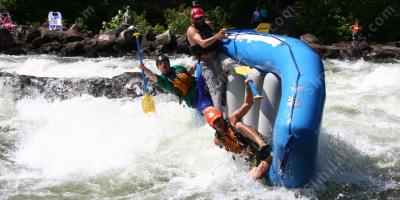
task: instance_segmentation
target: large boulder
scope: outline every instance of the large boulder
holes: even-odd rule
[[[136,49],[136,40],[134,34],[137,31],[130,29],[128,29],[121,32],[115,42],[117,48],[121,50],[130,52],[131,51],[134,49]]]
[[[338,59],[342,58],[342,54],[341,53],[342,47],[340,47],[332,45],[328,46],[316,44],[309,44],[309,45],[320,57],[324,59],[328,58],[333,59]]]
[[[69,42],[73,42],[82,41],[87,38],[87,36],[73,29],[69,29],[69,30],[65,32],[63,36],[64,42],[69,43]]]
[[[156,36],[150,31],[148,31],[144,33],[140,40],[141,40],[141,50],[144,52],[152,52],[156,49],[153,46],[153,41],[157,40],[156,39]],[[137,48],[134,49],[137,50]]]
[[[176,53],[182,54],[181,53],[190,55],[191,53],[189,48],[189,44],[187,40],[186,35],[182,35],[182,36],[177,37],[176,42],[177,42],[176,49]]]
[[[83,41],[82,42],[84,46],[85,54],[84,56],[87,57],[96,57],[96,54],[99,48],[98,41],[98,40],[93,38],[89,38]]]
[[[98,41],[113,42],[118,38],[113,34],[102,34],[100,35],[99,35],[97,39],[98,39]]]
[[[177,37],[168,30],[167,31],[157,36],[156,35],[156,39],[153,43],[153,45],[158,51],[163,52],[167,52],[175,50],[177,45],[176,38]]]
[[[96,55],[94,56],[99,57],[116,56],[120,55],[121,54],[120,50],[115,47],[115,43],[114,42],[106,41],[99,41],[101,40],[97,41],[96,46],[97,50],[96,51]]]
[[[127,72],[111,78],[87,78],[83,79],[75,78],[61,78],[41,77],[13,74],[5,72],[0,72],[0,77],[5,85],[9,88],[11,94],[13,94],[13,99],[17,100],[22,98],[40,96],[50,100],[59,99],[66,99],[86,94],[97,97],[118,98],[128,97],[132,98],[144,95],[142,94],[143,82],[141,77],[141,73],[135,72]],[[148,82],[148,91],[153,94],[162,93],[163,91],[152,82]]]
[[[135,30],[137,33],[138,31],[138,29],[136,27],[127,25],[128,24],[122,24],[113,30],[108,30],[101,33],[101,35],[113,35],[117,38],[120,34],[122,32],[128,29]]]
[[[18,25],[14,33],[15,37],[18,38],[18,39],[28,43],[32,42],[33,40],[41,36],[41,31],[37,28],[33,28],[28,26],[22,25]]]
[[[392,46],[400,48],[400,41],[395,41],[397,42],[391,42],[387,43],[388,46]]]
[[[341,51],[341,54],[342,58],[347,59],[358,59],[362,57],[362,53],[360,48],[353,46],[348,46],[344,47]]]
[[[13,48],[17,46],[15,42],[13,37],[12,36],[9,32],[8,30],[0,28],[0,52],[4,51],[5,50]]]
[[[41,37],[45,37],[54,36],[61,38],[63,37],[64,33],[64,31],[56,31],[50,30],[46,28],[42,28],[38,29],[41,31]]]
[[[1,52],[2,54],[11,55],[21,55],[26,54],[26,52],[23,48],[19,47],[15,47],[13,48],[12,48],[5,50]]]
[[[302,36],[301,34],[300,39],[303,41],[308,44],[319,44],[320,42],[318,38],[314,35],[309,33],[303,35]]]
[[[85,52],[84,44],[81,42],[73,42],[66,44],[62,51],[62,55],[67,56],[81,56],[86,53]]]
[[[44,44],[54,42],[52,41],[63,42],[64,40],[64,33],[61,31],[53,31],[43,28],[41,28],[41,37],[37,38],[32,41],[32,45],[34,48],[38,48]]]
[[[365,55],[367,56],[363,57],[368,60],[373,59],[382,59],[389,58],[400,59],[400,48],[393,46],[388,46],[382,45],[378,44],[380,45],[371,45],[372,49],[372,51]]]

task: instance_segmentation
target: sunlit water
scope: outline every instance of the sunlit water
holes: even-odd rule
[[[140,105],[141,99],[117,99],[97,98],[86,95],[62,101],[45,99],[39,96],[14,101],[7,88],[0,85],[0,199],[372,199],[400,199],[400,105],[400,62],[376,63],[362,61],[347,61],[325,60],[327,94],[319,148],[316,177],[312,183],[301,189],[289,190],[282,187],[273,187],[252,181],[248,176],[248,166],[242,162],[234,161],[228,153],[212,145],[213,131],[203,123],[193,110],[180,105],[175,97],[163,94],[155,97],[157,114],[142,114]],[[99,77],[112,77],[128,71],[135,71],[137,63],[129,58],[103,58],[99,59],[61,58],[46,56],[24,56],[20,57],[0,56],[0,71],[44,77],[72,77],[76,78]],[[172,64],[191,65],[195,61],[186,55],[173,58]],[[145,64],[155,70],[153,61],[145,59]]]

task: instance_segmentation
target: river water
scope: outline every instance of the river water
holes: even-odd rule
[[[153,97],[156,103],[157,114],[143,114],[140,106],[141,98],[133,99],[128,98],[110,99],[85,95],[65,100],[46,99],[38,95],[15,101],[7,86],[0,84],[0,199],[286,199],[400,199],[400,61],[367,62],[363,60],[353,61],[325,60],[326,86],[327,95],[320,138],[316,176],[312,182],[303,188],[290,190],[282,187],[272,187],[251,180],[248,176],[248,166],[242,162],[234,161],[228,153],[212,144],[213,133],[192,110],[179,104],[174,96],[164,94]],[[2,56],[0,58],[0,71],[44,77],[77,78],[100,77],[112,77],[122,73],[136,70],[137,61],[126,58],[107,58],[95,59],[73,58],[60,58],[52,56]],[[178,56],[171,60],[172,64],[191,65],[194,61],[190,57]],[[155,65],[152,61],[144,59],[147,66]]]

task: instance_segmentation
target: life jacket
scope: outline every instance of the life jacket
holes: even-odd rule
[[[191,46],[189,46],[191,53],[199,58],[201,57],[201,55],[211,52],[219,50],[222,46],[220,42],[221,41],[217,41],[205,48],[203,48],[199,45],[198,44]],[[214,34],[214,32],[211,27],[207,24],[203,27],[205,28],[198,29],[200,28],[195,27],[198,31],[202,39],[207,39],[213,36]]]
[[[226,150],[234,153],[239,154],[243,152],[243,150],[245,150],[249,143],[249,141],[238,132],[236,128],[232,126],[229,120],[230,119],[225,119],[225,123],[227,127],[227,131],[222,133],[220,132],[216,132],[215,135],[218,139],[218,140],[224,144]]]
[[[178,72],[175,69],[171,68],[171,69],[176,75],[174,79],[169,79],[171,82],[177,94],[180,98],[182,98],[187,95],[187,94],[191,88],[195,85],[195,79],[186,72]]]

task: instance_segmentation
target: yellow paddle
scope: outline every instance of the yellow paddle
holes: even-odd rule
[[[251,68],[248,66],[238,66],[240,67],[235,67],[235,72],[238,74],[245,76],[245,78],[248,78],[248,74],[251,72]],[[254,97],[254,99],[260,99],[264,97],[260,95],[259,95],[252,81],[251,82],[250,80],[249,85],[253,93]]]
[[[144,113],[153,112],[155,112],[155,105],[154,101],[149,93],[148,94],[147,87],[146,78],[144,73],[144,69],[143,68],[141,74],[142,72],[143,86],[143,90],[145,94],[143,99],[142,100],[142,109]],[[142,57],[141,48],[139,40],[139,37],[140,33],[135,33],[133,34],[136,38],[137,50],[140,62],[140,64],[143,64]]]
[[[261,23],[257,26],[255,30],[257,31],[255,32],[260,32],[269,33],[270,25],[271,24],[263,22]]]

